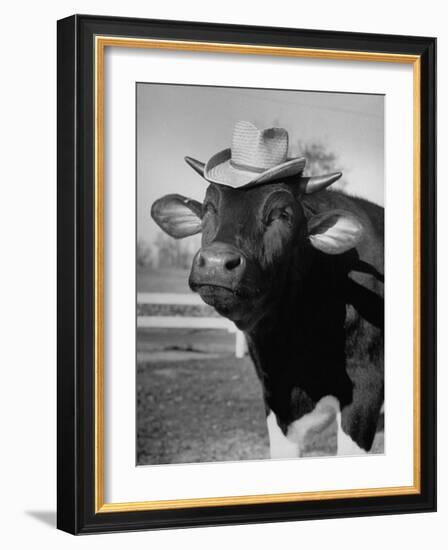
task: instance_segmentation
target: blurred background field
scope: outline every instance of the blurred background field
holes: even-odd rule
[[[139,266],[137,269],[137,292],[153,292],[186,293],[191,292],[188,286],[189,269],[180,267],[172,266],[153,268],[150,266]]]

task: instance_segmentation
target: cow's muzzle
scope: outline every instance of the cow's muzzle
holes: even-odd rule
[[[199,250],[193,260],[189,283],[193,290],[197,291],[202,287],[217,287],[234,293],[238,293],[238,289],[241,283],[246,267],[246,260],[244,256],[236,247],[225,243],[216,242]]]

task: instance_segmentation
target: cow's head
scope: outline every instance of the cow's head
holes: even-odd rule
[[[164,231],[176,239],[202,232],[202,245],[193,260],[189,280],[191,290],[198,292],[204,301],[215,308],[219,313],[235,322],[240,329],[250,328],[262,315],[267,301],[276,295],[293,270],[297,279],[307,267],[307,251],[311,246],[327,254],[340,254],[356,246],[362,234],[362,225],[356,216],[346,211],[335,210],[313,216],[305,212],[303,200],[304,195],[319,191],[339,179],[341,173],[312,178],[296,177],[288,181],[271,183],[250,187],[234,188],[214,183],[209,184],[203,203],[176,194],[166,195],[153,203],[151,213],[153,218]],[[201,173],[201,164],[196,162],[195,169]]]

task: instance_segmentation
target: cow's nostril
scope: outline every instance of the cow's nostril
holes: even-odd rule
[[[239,256],[237,256],[227,260],[224,265],[225,265],[225,268],[230,271],[238,267],[241,263],[241,257]]]
[[[197,265],[200,267],[204,267],[205,265],[205,260],[201,253],[200,255],[199,253],[197,260]]]

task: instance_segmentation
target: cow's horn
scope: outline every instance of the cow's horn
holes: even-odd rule
[[[186,156],[185,161],[199,174],[203,177],[204,177],[204,170],[205,164],[197,160],[190,157]]]
[[[312,194],[319,191],[324,189],[332,184],[338,180],[342,175],[341,171],[334,173],[320,176],[304,177],[301,178],[304,191],[305,194]]]

